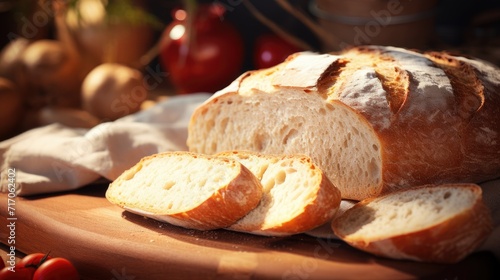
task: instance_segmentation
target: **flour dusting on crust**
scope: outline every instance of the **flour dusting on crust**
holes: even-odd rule
[[[364,67],[355,72],[346,83],[339,95],[339,99],[346,104],[353,108],[361,110],[364,108],[371,108],[369,117],[376,129],[385,129],[389,127],[392,114],[387,99],[387,92],[383,89],[381,81],[378,78],[374,68]]]
[[[411,75],[412,79],[413,88],[409,97],[412,101],[406,104],[413,104],[408,108],[407,114],[410,115],[417,113],[424,113],[432,115],[432,112],[441,111],[447,111],[454,99],[453,89],[450,80],[444,71],[434,65],[434,63],[421,54],[399,48],[387,47],[384,52],[395,58],[398,64]]]

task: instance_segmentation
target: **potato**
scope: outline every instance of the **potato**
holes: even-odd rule
[[[82,108],[102,120],[111,121],[139,111],[143,102],[147,99],[148,93],[143,84],[143,76],[141,72],[133,68],[128,67],[124,65],[113,63],[104,63],[93,69],[85,78],[82,85]]]
[[[4,47],[0,53],[0,75],[4,77],[8,76],[13,74],[11,69],[17,69],[22,63],[22,56],[24,52],[30,43],[30,40],[20,37],[11,41]]]
[[[10,137],[19,129],[20,121],[21,123],[24,108],[23,104],[23,100],[22,96],[16,86],[9,80],[4,78],[0,78],[0,140]]]
[[[0,76],[8,79],[14,83],[17,87],[21,93],[25,93],[29,91],[30,84],[27,78],[25,68],[24,68],[22,59],[24,52],[30,44],[30,40],[20,37],[11,41],[4,47],[0,53]]]
[[[33,82],[38,90],[31,98],[40,98],[37,94],[41,95],[44,100],[45,105],[68,107],[80,107],[80,96],[79,96],[81,84],[83,80],[83,74],[79,69],[79,59],[65,48],[59,41],[47,39],[42,40],[38,40],[30,44],[24,52],[23,57],[23,63],[26,68],[27,78]]]

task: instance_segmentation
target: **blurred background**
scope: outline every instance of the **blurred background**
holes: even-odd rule
[[[500,0],[355,0],[253,0],[177,0],[0,0],[0,141],[31,128],[56,122],[69,126],[88,128],[105,121],[111,121],[149,107],[169,96],[199,92],[214,92],[226,86],[244,71],[270,67],[284,60],[289,54],[299,51],[336,52],[353,45],[374,44],[389,45],[422,50],[443,50],[485,60],[500,66]]]
[[[490,49],[498,49],[500,45],[500,0],[422,0],[418,1],[398,0],[394,1],[386,0],[290,0],[283,1],[300,10],[314,21],[331,32],[333,36],[341,37],[340,42],[353,43],[356,27],[363,29],[363,24],[377,18],[375,13],[380,12],[380,17],[387,16],[382,11],[386,10],[394,17],[408,16],[402,21],[385,24],[381,20],[381,32],[371,40],[365,40],[360,43],[392,43],[411,47],[426,48],[476,48],[486,53]],[[250,1],[236,0],[199,0],[195,2],[210,4],[218,3],[224,6],[227,11],[222,20],[229,21],[236,27],[243,37],[246,46],[254,44],[257,36],[271,30],[254,16],[244,2],[251,2],[255,8],[282,28],[305,41],[315,48],[320,50],[322,42],[320,38],[298,19],[280,6],[279,1],[254,0]],[[0,46],[5,46],[11,39],[8,33],[15,32],[21,36],[23,24],[32,38],[54,37],[53,19],[47,9],[51,0],[0,0]],[[134,0],[132,5],[142,8],[166,26],[171,22],[173,9],[185,6],[185,1],[155,0]],[[389,3],[399,3],[400,13],[392,13],[387,7]],[[392,31],[393,42],[383,36],[384,30]],[[245,68],[252,68],[250,54],[247,53]],[[160,36],[162,30],[154,28],[155,36]],[[40,10],[46,13],[49,18],[45,19]],[[122,1],[101,0],[105,3]],[[377,33],[376,28],[372,26],[372,34]],[[34,26],[37,30],[36,35],[34,30],[28,30]],[[492,57],[496,63],[498,58]],[[384,37],[377,41],[377,37]]]

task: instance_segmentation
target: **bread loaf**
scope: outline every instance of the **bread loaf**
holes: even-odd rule
[[[373,197],[402,188],[427,184],[462,182],[480,182],[500,176],[500,70],[484,62],[441,52],[420,53],[395,47],[365,46],[352,48],[336,54],[297,53],[291,56],[283,63],[271,68],[244,73],[228,87],[218,92],[194,111],[189,125],[187,144],[190,151],[211,154],[227,150],[249,150],[272,154],[306,154],[327,174],[334,185],[340,189],[343,198],[357,200]]]
[[[483,204],[481,188],[473,184],[446,184],[421,186],[398,191],[376,198],[372,198],[361,201],[333,221],[332,228],[336,235],[356,248],[381,256],[397,259],[405,259],[424,262],[453,263],[460,261],[480,246],[492,230],[492,220],[488,208]]]
[[[186,152],[167,152],[146,157],[134,166],[123,173],[111,183],[106,192],[106,198],[112,203],[122,207],[131,212],[182,227],[201,230],[207,230],[227,227],[236,222],[258,205],[262,196],[262,187],[258,179],[245,167],[235,160],[224,158],[202,155]]]
[[[331,219],[339,207],[340,201],[340,192],[328,179],[318,167],[313,163],[309,157],[298,155],[281,156],[277,155],[264,155],[243,151],[230,151],[217,154],[217,156],[235,159],[245,166],[260,180],[263,187],[263,196],[258,206],[236,223],[228,227],[228,229],[237,231],[269,236],[282,236],[300,233],[310,230],[323,224]]]

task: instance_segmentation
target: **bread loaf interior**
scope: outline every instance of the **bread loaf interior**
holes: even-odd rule
[[[229,148],[235,150],[250,150],[268,154],[306,154],[328,175],[333,184],[341,190],[344,185],[351,189],[350,193],[359,193],[361,198],[378,195],[382,171],[381,144],[370,126],[351,109],[336,101],[329,103],[318,95],[305,95],[303,90],[289,89],[285,91],[274,93],[259,92],[252,95],[225,95],[214,100],[211,109],[202,111],[197,117],[197,121],[192,123],[189,143],[190,151],[212,154]],[[330,159],[335,157],[334,165]],[[282,106],[285,99],[287,106]],[[225,134],[229,137],[220,137]]]
[[[244,225],[244,227],[265,229],[275,227],[298,216],[304,212],[304,206],[314,203],[317,196],[318,178],[312,169],[303,169],[306,165],[295,158],[281,159],[281,160],[276,157],[261,157],[253,156],[249,158],[241,155],[238,160],[260,179],[263,187],[263,196],[259,205],[253,210],[233,226],[233,228],[238,228],[238,224]]]

